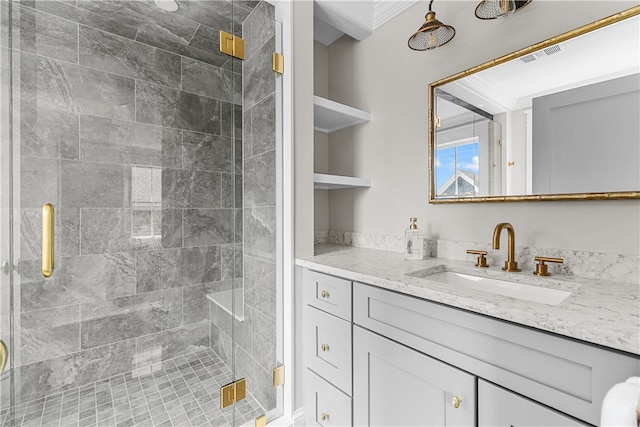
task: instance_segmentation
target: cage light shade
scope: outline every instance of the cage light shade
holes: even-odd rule
[[[475,16],[480,19],[487,20],[499,18],[506,18],[518,10],[529,4],[533,0],[523,0],[519,1],[513,0],[482,0],[477,6],[475,10]]]
[[[451,26],[443,24],[435,18],[435,12],[429,11],[425,17],[425,23],[408,39],[408,46],[412,49],[418,51],[432,50],[449,42],[455,35],[455,29]]]

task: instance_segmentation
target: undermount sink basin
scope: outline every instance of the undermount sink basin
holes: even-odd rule
[[[484,277],[450,271],[440,271],[432,274],[420,276],[423,278],[454,286],[460,286],[485,292],[551,305],[558,305],[571,294],[571,292],[530,285],[488,277]]]

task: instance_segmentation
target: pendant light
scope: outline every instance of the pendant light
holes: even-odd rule
[[[435,12],[432,11],[432,4],[434,0],[431,0],[429,4],[429,9],[426,15],[424,24],[408,39],[408,46],[413,50],[420,51],[431,50],[444,45],[450,41],[455,36],[455,30],[452,26],[446,25],[437,20]]]
[[[518,10],[529,4],[533,0],[524,0],[520,1],[512,0],[482,0],[477,6],[475,10],[475,16],[480,19],[489,20],[499,18],[506,18]]]

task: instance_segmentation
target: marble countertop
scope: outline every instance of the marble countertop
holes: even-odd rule
[[[316,255],[308,259],[296,259],[296,265],[317,271],[372,285],[481,314],[634,354],[640,356],[640,284],[635,284],[561,276],[538,277],[529,272],[505,273],[498,266],[480,270],[473,263],[434,258],[417,261],[406,261],[401,253],[351,247],[326,245],[316,247]],[[479,290],[442,284],[414,273],[429,269],[436,271],[446,269],[464,273],[493,277],[527,284],[568,291],[572,294],[558,305],[551,305],[503,296]]]

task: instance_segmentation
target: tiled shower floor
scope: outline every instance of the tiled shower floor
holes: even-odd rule
[[[139,376],[134,372],[119,375],[16,406],[15,415],[15,426],[198,426],[231,426],[234,413],[233,406],[223,410],[219,408],[219,387],[232,381],[231,371],[212,349],[208,349],[166,361],[155,372]],[[235,405],[236,425],[241,425],[266,412],[248,392],[247,399]],[[2,426],[14,426],[7,411],[2,411]]]

